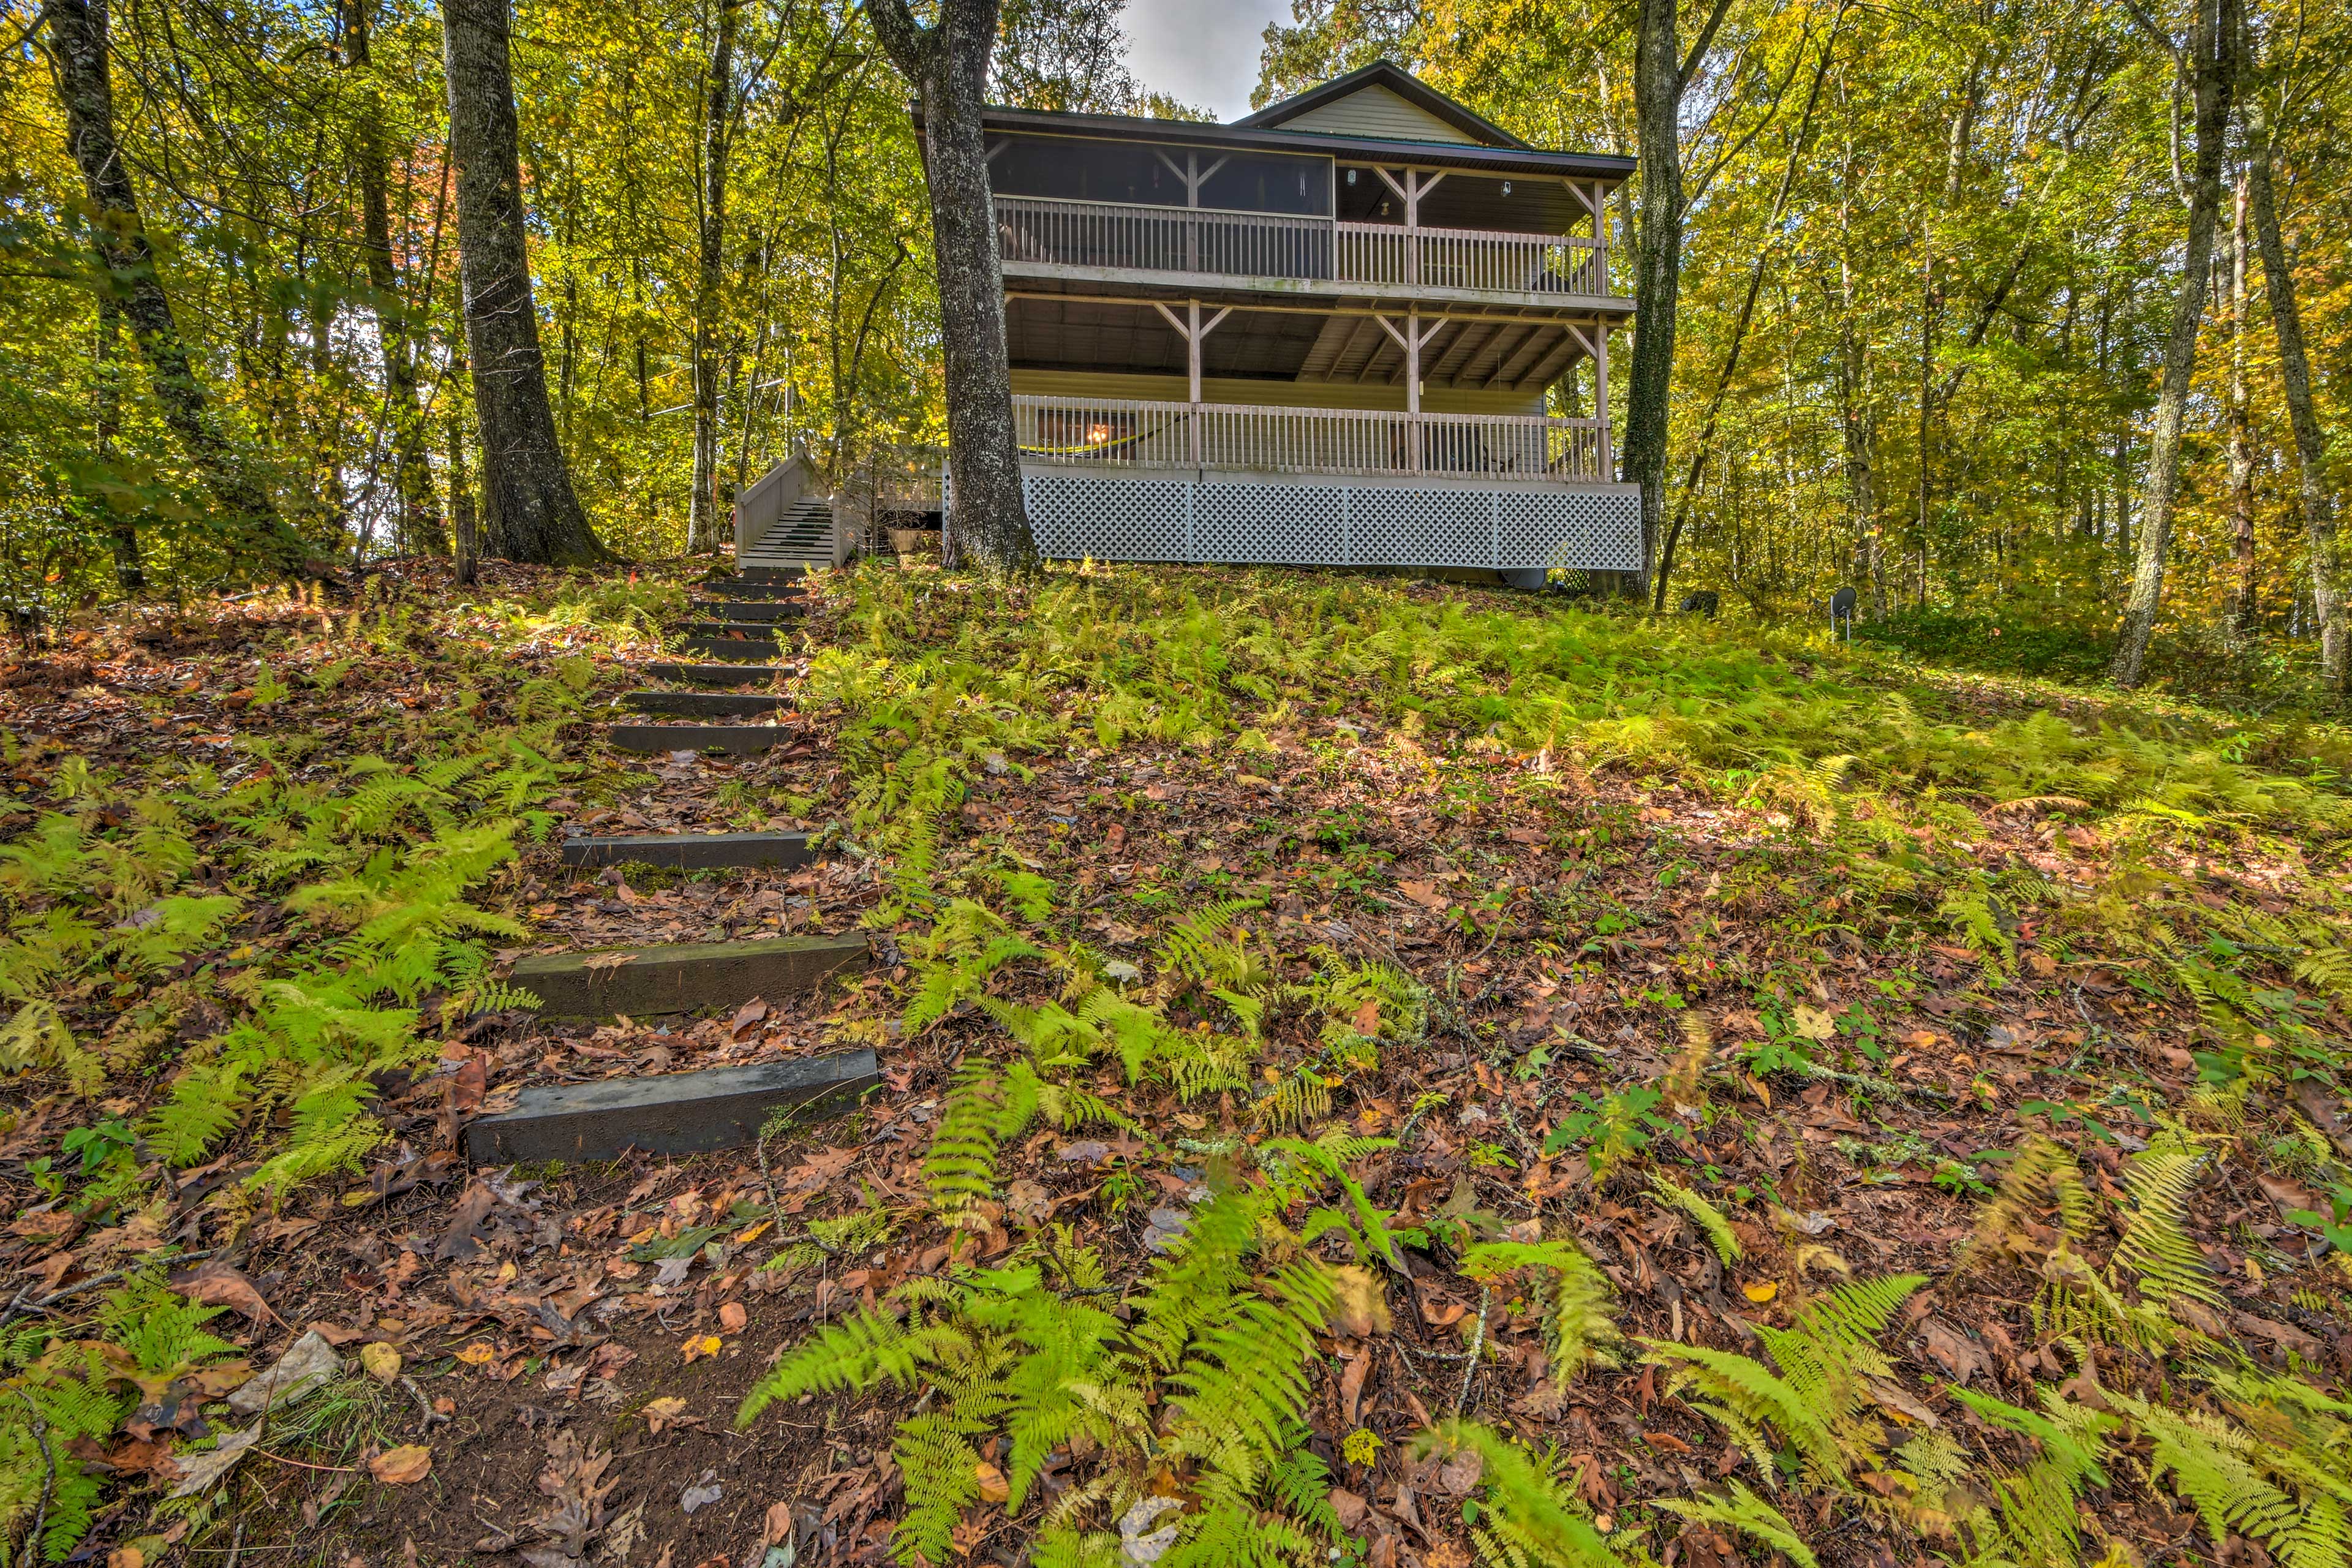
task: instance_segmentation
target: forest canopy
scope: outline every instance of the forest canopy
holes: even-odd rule
[[[1870,634],[2061,674],[2098,670],[2132,574],[2198,165],[2195,16],[2095,0],[1878,8],[1843,0],[1729,0],[1680,18],[1692,68],[1678,115],[1686,207],[1666,459],[1651,553],[1671,560],[1671,582],[1782,614],[1852,583]],[[100,5],[57,0],[19,22],[5,60],[7,310],[0,318],[0,566],[13,598],[70,603],[135,582],[208,587],[268,562],[444,551],[482,475],[466,368],[440,8],[405,0]],[[509,36],[530,279],[552,421],[580,502],[604,548],[637,559],[714,547],[732,493],[795,449],[836,481],[873,457],[944,439],[930,226],[908,94],[857,6],[791,0],[704,0],[649,9],[525,0]],[[2185,405],[2158,664],[2260,685],[2306,682],[2318,658],[2312,509],[2342,490],[2347,330],[2345,14],[2329,4],[2258,5],[2242,19],[2194,375]],[[1622,6],[1302,0],[1264,39],[1260,103],[1386,56],[1537,145],[1635,153],[1634,11]],[[1031,107],[1191,115],[1136,79],[1114,0],[1018,0],[1003,14],[992,94]],[[136,216],[104,209],[69,150],[61,18],[78,15],[106,47],[117,146]],[[2315,463],[2301,461],[2248,178],[2264,164],[2307,345]],[[205,420],[175,424],[114,247],[133,226],[148,247]],[[1632,293],[1643,187],[1637,177],[1615,213],[1617,289]]]

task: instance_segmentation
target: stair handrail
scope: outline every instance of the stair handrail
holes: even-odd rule
[[[734,542],[738,560],[753,550],[771,529],[799,506],[805,496],[814,477],[810,464],[796,454],[776,464],[738,495],[734,510]]]

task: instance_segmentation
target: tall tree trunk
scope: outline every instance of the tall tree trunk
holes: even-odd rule
[[[423,548],[436,555],[447,552],[448,543],[433,486],[425,421],[418,401],[415,346],[392,244],[388,195],[390,155],[385,140],[381,92],[373,77],[372,34],[376,0],[349,0],[346,30],[349,63],[362,81],[353,155],[361,200],[362,244],[383,364],[401,548]]]
[[[591,529],[574,492],[553,424],[528,263],[516,119],[509,55],[509,9],[507,0],[441,0],[452,162],[456,163],[461,273],[473,388],[483,438],[485,487],[494,537],[509,558],[541,564],[585,564],[612,559]]]
[[[2238,0],[2196,0],[2189,46],[2195,100],[2196,169],[2190,194],[2187,254],[2175,306],[2151,441],[2135,573],[2110,673],[2119,687],[2137,687],[2161,601],[2178,488],[2182,428],[2195,363],[2198,335],[2208,290],[2241,20]]]
[[[1011,400],[1001,265],[982,123],[989,62],[997,30],[999,0],[941,0],[934,25],[919,26],[905,0],[870,0],[867,10],[877,35],[898,68],[917,88],[935,238],[950,451],[952,563],[1024,574],[1036,570],[1036,549],[1025,510]]]
[[[106,276],[100,286],[125,322],[146,361],[162,418],[189,454],[238,536],[225,542],[250,549],[282,572],[299,571],[312,554],[304,541],[285,523],[267,489],[239,462],[195,374],[156,268],[133,186],[115,137],[106,0],[42,0],[42,21],[50,41],[57,87],[67,121],[68,150],[81,174],[93,218],[93,245]]]
[[[2306,534],[2315,611],[2321,635],[2322,679],[2328,693],[2338,703],[2352,696],[2352,637],[2348,637],[2336,522],[2324,468],[2325,444],[2314,405],[2308,354],[2301,322],[2296,284],[2285,254],[2274,196],[2272,135],[2266,92],[2249,92],[2246,104],[2249,216],[2261,255],[2297,459],[2298,500]]]
[[[1660,549],[1653,589],[1653,610],[1664,611],[1680,537],[1705,472],[1721,411],[1738,366],[1766,271],[1778,247],[1778,237],[1811,131],[1818,104],[1847,7],[1841,5],[1811,82],[1806,106],[1790,145],[1772,206],[1763,225],[1764,238],[1759,244],[1719,375],[1701,420],[1684,485]]]
[[[693,351],[693,489],[689,514],[689,550],[698,552],[714,552],[719,547],[718,482],[719,374],[714,328],[721,288],[732,93],[733,50],[741,0],[717,0],[718,11],[709,67],[700,175],[699,268],[696,298]]]
[[[453,525],[456,582],[471,586],[478,581],[480,540],[475,494],[467,459],[470,423],[465,389],[469,379],[462,339],[453,348],[451,362],[443,387],[446,395],[446,430],[451,521]]]
[[[110,297],[100,299],[93,363],[95,372],[94,442],[100,463],[110,466],[116,459],[121,416],[120,352],[120,309]],[[125,594],[137,595],[146,587],[139,536],[133,517],[110,500],[102,499],[118,585]]]
[[[1658,559],[1666,489],[1671,395],[1685,199],[1679,136],[1679,108],[1685,85],[1679,58],[1676,0],[1640,0],[1634,79],[1640,186],[1636,242],[1634,334],[1624,398],[1625,422],[1622,453],[1624,477],[1640,486],[1643,564],[1636,589],[1646,592]]]
[[[2231,363],[2226,417],[2226,458],[2237,589],[2231,616],[2232,636],[2242,645],[2255,635],[2258,614],[2259,579],[2254,496],[2252,426],[2246,376],[2248,184],[2242,171],[2234,186],[2228,245],[2227,300]]]

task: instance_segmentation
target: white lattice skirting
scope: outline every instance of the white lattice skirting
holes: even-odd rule
[[[1640,565],[1639,497],[1633,484],[1507,489],[1440,481],[1385,482],[1340,479],[1271,479],[1182,471],[1099,476],[1024,465],[1024,496],[1038,550],[1049,559],[1135,562],[1491,568],[1517,572],[1555,567],[1630,572]]]

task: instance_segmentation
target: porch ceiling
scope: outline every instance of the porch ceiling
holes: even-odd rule
[[[1393,337],[1369,315],[1252,310],[1237,307],[1203,342],[1204,377],[1397,384],[1405,377],[1404,353]],[[1066,296],[1038,297],[1024,294],[1006,302],[1010,363],[1023,369],[1183,375],[1186,372],[1184,342],[1150,305]],[[1559,377],[1585,351],[1568,324],[1552,320],[1473,317],[1447,321],[1423,350],[1423,380],[1431,386],[1519,391],[1540,390]]]

